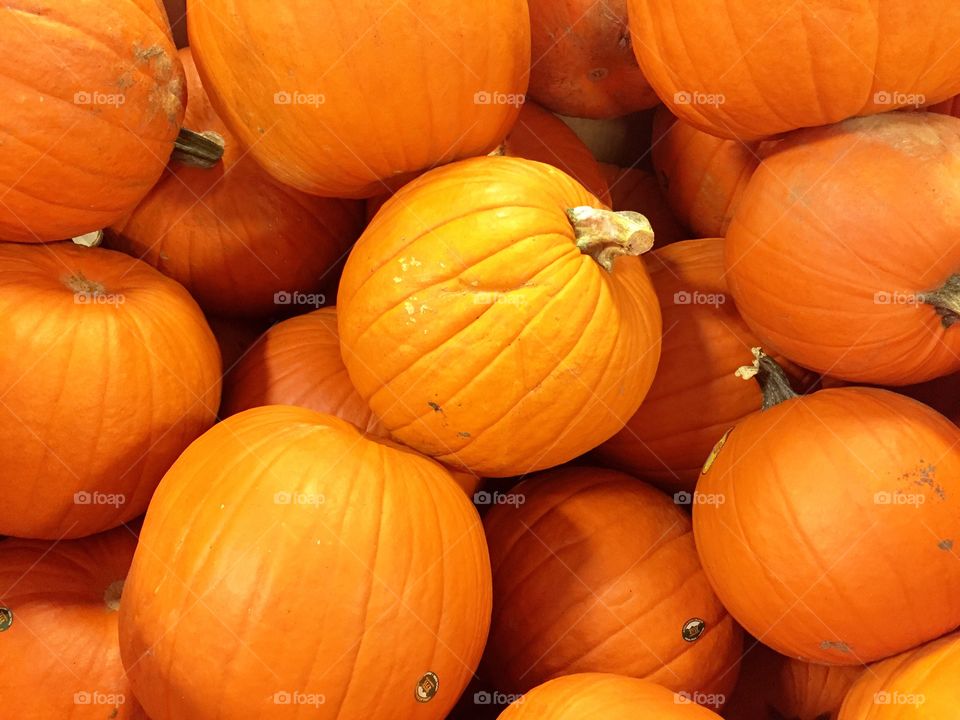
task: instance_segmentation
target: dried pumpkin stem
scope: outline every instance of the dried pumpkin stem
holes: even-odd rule
[[[761,389],[763,396],[761,410],[767,410],[781,403],[800,396],[792,389],[789,379],[781,367],[777,362],[759,348],[751,348],[755,359],[753,365],[743,366],[736,371],[736,376],[745,380],[756,379]]]
[[[97,296],[105,294],[106,290],[105,286],[98,282],[87,279],[81,272],[65,277],[63,281],[67,288],[76,293],[93,296]]]
[[[215,166],[222,158],[225,148],[225,139],[219,134],[212,131],[198,133],[182,127],[175,143],[175,147],[170,160],[189,166],[207,169]]]
[[[960,275],[951,275],[939,289],[920,294],[919,298],[925,303],[933,306],[940,318],[944,327],[949,328],[960,319]]]
[[[651,249],[654,242],[654,233],[650,224],[646,217],[639,213],[628,211],[617,212],[588,206],[582,206],[567,210],[567,215],[575,231],[577,246],[582,253],[589,255],[608,272],[612,272],[615,259],[620,256],[638,256]]]
[[[97,230],[92,232],[72,238],[72,243],[85,247],[97,247],[101,245],[104,238],[104,234],[103,230]]]

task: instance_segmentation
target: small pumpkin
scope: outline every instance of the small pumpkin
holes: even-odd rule
[[[0,434],[6,448],[0,484],[4,501],[0,506],[0,534],[47,539],[75,538],[106,530],[143,513],[157,483],[184,448],[213,423],[219,403],[221,365],[216,341],[198,307],[183,288],[146,264],[114,251],[60,243],[47,246],[0,244],[0,359]]]
[[[654,174],[640,167],[622,167],[601,162],[600,167],[609,186],[612,208],[617,211],[632,211],[641,213],[648,219],[655,234],[655,246],[659,247],[688,238],[690,234],[681,224],[670,208]]]
[[[613,672],[646,679],[718,706],[735,685],[743,635],[714,594],[700,566],[688,517],[670,498],[630,476],[615,471],[583,467],[566,467],[545,472],[512,488],[484,518],[493,571],[494,596],[492,624],[483,667],[493,685],[505,693],[522,693],[555,677],[585,672]]]
[[[776,363],[758,349],[755,367],[740,374],[757,374],[764,389],[764,410],[744,419],[726,435],[704,468],[697,486],[697,496],[724,499],[713,503],[693,502],[693,524],[697,547],[707,576],[724,605],[746,630],[780,653],[806,661],[839,665],[860,665],[893,655],[937,637],[960,625],[960,564],[951,550],[960,534],[960,430],[931,408],[897,393],[872,388],[844,387],[796,397]]]
[[[444,718],[474,673],[486,639],[492,600],[489,561],[480,521],[468,499],[443,468],[407,449],[364,436],[349,422],[301,408],[275,406],[251,410],[224,420],[190,446],[164,478],[147,513],[120,610],[120,651],[135,694],[152,720],[278,717],[278,705],[293,705],[323,720],[392,720],[398,717]]]
[[[429,172],[401,189],[378,213],[348,257],[338,294],[338,317],[344,363],[356,388],[394,438],[452,467],[468,469],[486,477],[505,477],[561,464],[594,447],[620,429],[645,396],[659,359],[660,317],[655,295],[638,255],[652,245],[652,232],[643,216],[613,213],[569,176],[550,166],[516,158],[486,157],[463,161]]]

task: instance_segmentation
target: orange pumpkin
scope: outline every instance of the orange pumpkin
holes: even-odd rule
[[[142,513],[161,477],[185,447],[213,423],[220,397],[220,360],[216,342],[200,310],[183,288],[145,264],[117,252],[62,243],[46,246],[0,244],[0,332],[5,339],[0,346],[0,431],[5,447],[1,486],[5,500],[0,507],[0,534],[52,539],[80,537],[111,528]]]
[[[512,488],[484,518],[493,571],[494,594],[493,617],[484,663],[485,675],[503,692],[520,693],[552,678],[582,672],[612,672],[647,679],[716,707],[735,685],[743,635],[712,591],[698,559],[688,516],[668,497],[626,474],[581,466],[551,470]]]
[[[644,169],[637,167],[621,167],[603,162],[600,167],[609,187],[612,208],[617,211],[632,211],[641,213],[648,219],[655,234],[655,246],[659,247],[688,238],[690,234],[682,226],[670,208],[654,174]]]
[[[466,157],[486,154],[498,146],[514,123],[527,88],[530,59],[530,23],[526,0],[502,0],[492,4],[465,4],[448,0],[417,4],[416,9],[387,0],[372,0],[346,11],[334,0],[290,0],[280,11],[260,0],[210,0],[188,6],[190,39],[200,74],[220,116],[258,163],[282,183],[316,195],[364,198],[401,185],[406,175]]]
[[[615,214],[571,178],[553,167],[516,158],[490,157],[469,160],[434,170],[404,187],[378,213],[349,256],[339,289],[338,312],[343,358],[355,387],[394,438],[446,464],[490,477],[504,477],[561,464],[599,444],[621,428],[646,395],[659,358],[660,316],[656,298],[642,262],[636,257],[653,243],[649,225],[642,216]]]
[[[840,665],[859,665],[889,656],[936,637],[960,625],[960,564],[951,550],[960,533],[960,430],[944,417],[917,401],[886,390],[852,387],[827,389],[805,396],[794,396],[777,364],[757,350],[759,374],[764,390],[764,411],[751,415],[726,434],[708,459],[697,486],[697,497],[723,500],[711,503],[693,501],[693,523],[697,546],[705,570],[720,599],[746,630],[779,652],[806,661]]]
[[[185,285],[205,311],[222,316],[268,316],[287,309],[291,303],[312,302],[314,310],[321,302],[322,280],[361,232],[362,205],[352,201],[318,198],[296,191],[273,180],[235,140],[211,108],[196,71],[189,49],[180,52],[190,90],[186,121],[191,126],[222,134],[226,147],[222,163],[212,170],[173,163],[153,191],[107,235],[108,246],[140,258]]]
[[[960,370],[960,331],[949,328],[960,315],[960,282],[955,274],[960,270],[960,215],[951,209],[960,204],[960,119],[929,113],[890,113],[797,133],[768,156],[748,186],[729,231],[726,251],[730,287],[742,316],[762,342],[805,367],[851,381],[888,385],[916,383]]]
[[[0,240],[32,243],[66,239],[101,229],[134,207],[156,182],[174,148],[184,113],[184,78],[162,6],[152,0],[90,0],[86,2],[40,3],[35,0],[9,0],[0,7],[0,32],[7,56],[0,85],[0,104],[6,109],[2,129],[4,150],[0,156]]]
[[[651,86],[677,116],[713,135],[744,140],[759,139],[803,127],[822,126],[852,117],[938,102],[960,92],[960,6],[951,0],[934,0],[920,4],[912,0],[883,0],[877,3],[837,3],[830,0],[768,0],[760,5],[752,0],[628,0],[628,10],[634,50]]]
[[[320,720],[392,720],[398,717],[444,718],[472,676],[486,640],[491,602],[489,559],[478,514],[445,469],[407,449],[366,437],[346,421],[301,408],[275,406],[248,411],[221,422],[192,445],[166,475],[151,504],[124,593],[120,616],[121,651],[135,694],[153,720],[302,716],[305,712]],[[318,592],[303,592],[305,584],[315,584]]]

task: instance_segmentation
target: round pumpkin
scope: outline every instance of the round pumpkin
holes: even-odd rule
[[[198,307],[181,286],[140,261],[112,251],[60,243],[47,246],[0,244],[0,403],[0,432],[6,449],[0,483],[5,500],[0,507],[0,534],[47,539],[74,538],[105,530],[142,514],[158,481],[186,446],[213,424],[220,398],[220,357],[215,339]]]
[[[209,105],[189,49],[180,50],[189,88],[186,122],[191,127],[220,133],[225,141],[224,160],[211,170],[172,163],[158,184],[133,212],[112,227],[106,245],[140,258],[183,284],[206,312],[223,316],[264,317],[295,307],[302,312],[320,306],[323,279],[360,233],[363,208],[358,202],[314,197],[281,185],[259,167],[247,150],[239,145]]]
[[[615,118],[657,105],[659,100],[643,75],[632,50],[630,32],[627,21],[627,0],[612,0],[598,4],[589,0],[530,0],[530,14],[532,29],[532,59],[529,93],[533,99],[555,112],[574,117],[591,118]]]
[[[960,92],[960,6],[950,0],[935,0],[919,5],[913,0],[879,0],[873,3],[837,3],[830,0],[768,0],[760,5],[752,0],[628,0],[628,10],[634,50],[650,84],[675,115],[713,135],[744,140],[759,139],[803,127],[822,126],[849,118],[938,102]]]
[[[515,121],[527,89],[530,60],[530,23],[526,0],[504,0],[491,4],[434,0],[411,7],[388,0],[370,0],[345,11],[336,0],[288,0],[279,8],[258,0],[210,0],[188,6],[190,39],[202,80],[220,116],[258,163],[282,183],[315,195],[364,198],[402,184],[403,176],[465,157],[487,154],[499,145]]]
[[[489,561],[480,520],[466,496],[442,467],[406,449],[365,436],[348,422],[301,408],[275,406],[251,410],[224,420],[190,446],[164,478],[149,508],[125,591],[120,616],[121,653],[135,693],[152,720],[210,720],[226,717],[312,717],[321,720],[376,720],[418,716],[426,720],[443,719],[473,675],[486,639],[492,601]]]
[[[50,5],[30,0],[11,0],[0,7],[0,31],[7,57],[0,82],[0,105],[6,109],[0,133],[4,138],[0,164],[0,240],[31,243],[66,239],[100,229],[112,223],[137,204],[157,181],[174,148],[184,113],[185,95],[184,78],[162,6],[152,0],[88,0]]]
[[[801,132],[782,142],[765,160],[749,184],[729,230],[726,251],[730,287],[743,318],[764,344],[804,366],[845,380],[886,385],[902,385],[920,382],[960,370],[960,331],[950,327],[960,315],[960,253],[960,214],[951,209],[960,204],[960,119],[931,113],[893,113],[846,121],[835,126]]]
[[[886,390],[852,387],[822,390],[806,396],[795,396],[775,362],[758,350],[757,371],[765,390],[763,410],[744,419],[717,444],[698,482],[696,496],[723,502],[693,502],[693,523],[697,546],[704,569],[721,600],[743,628],[780,653],[806,661],[839,665],[862,665],[914,647],[960,625],[960,565],[952,549],[960,533],[960,431],[946,418],[919,402]]]
[[[346,264],[338,295],[338,316],[343,358],[353,383],[393,437],[442,463],[489,477],[505,477],[561,464],[593,448],[618,431],[643,400],[659,359],[660,313],[650,281],[637,255],[652,245],[652,232],[643,216],[613,213],[569,176],[547,165],[515,158],[488,157],[468,160],[429,172],[403,188],[381,209],[354,248]]]
[[[613,674],[583,673],[558,678],[541,685],[510,706],[500,716],[500,720],[636,720],[640,718],[656,718],[660,720],[717,720],[718,715],[675,694],[651,682]]]
[[[680,223],[670,208],[654,174],[640,167],[622,167],[601,162],[600,167],[609,187],[612,208],[617,211],[633,211],[641,213],[648,219],[655,234],[655,246],[659,247],[688,238],[690,234]]]
[[[492,625],[484,661],[484,673],[501,692],[520,693],[552,678],[582,672],[612,672],[647,679],[716,707],[735,685],[743,635],[712,591],[698,559],[688,515],[667,496],[622,472],[584,467],[568,467],[549,471],[515,486],[484,518],[493,571],[494,596]]]

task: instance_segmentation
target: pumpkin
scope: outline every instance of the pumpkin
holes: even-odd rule
[[[660,720],[716,720],[719,716],[653,683],[619,675],[598,673],[583,673],[554,679],[536,688],[509,707],[500,716],[500,720],[635,720],[639,718],[656,718]]]
[[[957,273],[960,268],[960,215],[950,209],[960,202],[960,186],[954,180],[960,169],[960,119],[929,113],[891,113],[798,133],[768,156],[749,184],[729,230],[726,249],[730,287],[744,320],[764,343],[805,367],[852,382],[905,386],[960,370],[960,333],[949,328],[960,314]]]
[[[657,247],[686,239],[690,233],[683,228],[670,208],[654,174],[640,167],[621,167],[603,162],[600,167],[609,187],[612,208],[617,211],[634,211],[643,214],[650,222],[655,234],[655,242]]]
[[[504,477],[562,464],[594,447],[619,430],[641,402],[651,382],[659,356],[660,315],[653,289],[638,255],[652,245],[652,232],[642,215],[613,213],[569,176],[550,166],[516,158],[488,157],[463,161],[429,172],[401,189],[381,210],[359,240],[346,263],[338,295],[338,319],[344,363],[355,386],[392,437],[445,464],[489,477]]]
[[[483,667],[492,684],[505,693],[520,693],[555,677],[585,672],[613,672],[645,679],[696,697],[716,707],[735,685],[743,635],[712,591],[698,559],[688,516],[668,497],[622,472],[584,467],[568,467],[548,471],[513,488],[484,518],[493,571],[494,599],[491,629]]]
[[[215,340],[200,310],[182,287],[141,262],[112,251],[63,243],[47,246],[0,244],[0,355],[0,435],[4,440],[4,464],[0,488],[5,499],[0,509],[0,534],[47,539],[75,538],[105,530],[142,514],[157,483],[183,449],[213,423],[220,398],[220,358]]]
[[[136,696],[153,720],[282,717],[290,711],[277,705],[301,705],[288,716],[306,713],[320,720],[377,720],[401,717],[444,718],[474,673],[486,638],[492,601],[489,561],[480,521],[472,505],[442,467],[406,449],[365,436],[345,421],[302,408],[275,406],[247,411],[218,424],[190,446],[164,478],[150,506],[125,590],[120,616],[121,654]]]
[[[741,370],[743,377],[757,372],[764,390],[763,411],[747,417],[724,436],[706,462],[695,495],[723,502],[693,502],[693,527],[703,568],[724,605],[743,628],[779,652],[805,661],[839,665],[860,665],[890,656],[934,638],[960,625],[960,565],[951,549],[960,534],[960,447],[960,431],[948,420],[924,404],[890,391],[857,387],[826,389],[804,396],[795,396],[776,362],[757,349],[755,368]]]
[[[108,234],[107,245],[142,259],[183,284],[206,312],[223,316],[262,317],[305,304],[305,309],[315,309],[323,302],[321,285],[324,277],[359,234],[362,226],[362,206],[357,202],[314,197],[281,185],[258,166],[251,155],[237,143],[211,108],[200,81],[189,49],[179,51],[190,89],[186,123],[222,134],[225,141],[224,159],[214,170],[173,163],[150,194]]]
[[[593,118],[615,118],[657,105],[660,101],[647,82],[632,51],[627,16],[627,0],[594,3],[589,0],[530,0],[530,14],[532,29],[532,59],[529,94],[533,99],[555,112],[574,117]]]
[[[158,179],[175,146],[184,112],[184,79],[162,7],[152,0],[90,0],[80,3],[40,3],[35,0],[11,0],[0,7],[0,32],[7,56],[0,85],[0,103],[6,110],[0,134],[5,138],[0,163],[0,240],[31,243],[66,239],[104,228],[137,204]]]
[[[131,692],[121,661],[118,642],[117,619],[121,592],[137,542],[134,532],[125,526],[93,537],[55,543],[32,540],[10,539],[0,543],[0,637],[6,671],[0,675],[0,699],[6,716],[39,720],[55,718],[135,720],[143,717]]]
[[[409,174],[466,157],[489,153],[501,142],[516,119],[527,89],[530,56],[530,23],[526,0],[503,0],[492,5],[437,0],[412,7],[387,0],[371,0],[346,11],[336,0],[288,0],[280,9],[257,0],[213,0],[188,6],[190,39],[200,74],[218,113],[240,142],[266,171],[285,184],[316,195],[365,198],[399,186]]]
[[[913,0],[880,0],[875,3],[837,3],[830,0],[770,0],[760,5],[750,0],[628,0],[628,11],[634,50],[648,80],[675,115],[713,135],[749,141],[800,128],[826,125],[852,117],[942,101],[960,92],[960,6],[950,0],[935,0],[919,5]]]
[[[681,241],[646,255],[645,260],[660,302],[665,331],[658,370],[646,399],[624,428],[596,450],[595,456],[603,464],[634,474],[671,491],[692,491],[703,464],[720,434],[757,409],[762,395],[755,384],[744,382],[733,375],[757,341],[740,317],[725,284],[724,243],[722,238]],[[789,372],[806,388],[813,384],[813,377],[792,365]]]

